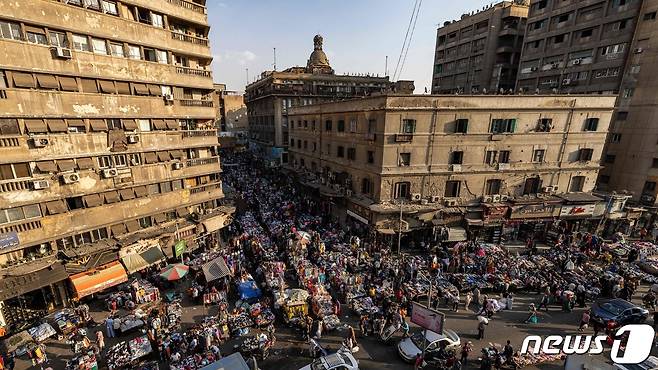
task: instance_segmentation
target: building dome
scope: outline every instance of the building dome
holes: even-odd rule
[[[309,59],[307,63],[307,69],[312,72],[326,72],[330,73],[334,71],[330,67],[329,61],[325,53],[322,49],[323,43],[323,37],[320,35],[316,35],[314,38],[314,50],[311,54]]]

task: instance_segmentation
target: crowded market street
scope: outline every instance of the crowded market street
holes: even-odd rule
[[[427,250],[410,249],[405,242],[399,256],[395,248],[396,237],[385,239],[364,228],[346,228],[333,221],[324,206],[279,169],[268,169],[247,154],[224,156],[222,181],[238,210],[232,223],[194,252],[184,253],[179,259],[132,274],[127,282],[76,302],[77,308],[67,310],[74,319],[43,318],[50,328],[37,339],[21,354],[18,344],[11,348],[16,369],[40,368],[65,369],[93,368],[91,362],[104,369],[201,369],[237,351],[253,369],[300,369],[322,354],[353,350],[360,369],[412,369],[416,354],[412,351],[406,363],[398,352],[398,344],[407,334],[415,339],[424,331],[411,321],[412,302],[428,304],[445,315],[444,334],[455,333],[446,347],[427,348],[436,369],[457,369],[466,352],[465,369],[491,369],[501,360],[521,368],[562,369],[564,357],[517,354],[526,335],[553,335],[578,334],[583,315],[596,300],[615,296],[642,306],[643,297],[658,278],[649,272],[658,273],[650,257],[658,252],[654,244],[646,241],[604,241],[592,235],[561,235],[557,245],[539,248],[535,245],[511,251],[503,245],[484,244],[475,240],[432,246]],[[599,327],[593,321],[583,329],[587,334],[612,332],[613,326]],[[507,340],[514,360],[504,360]],[[62,329],[68,320],[78,327],[72,331]],[[496,348],[483,356],[482,348]],[[653,310],[646,321],[653,323]]]

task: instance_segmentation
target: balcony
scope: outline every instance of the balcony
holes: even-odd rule
[[[395,134],[395,142],[398,143],[412,142],[413,140],[413,134]]]
[[[186,165],[186,166],[190,167],[206,165],[211,164],[216,164],[219,168],[219,157],[212,157],[208,158],[201,158],[191,159],[187,160]]]
[[[176,73],[179,74],[195,76],[199,76],[212,79],[212,72],[204,69],[196,69],[188,67],[180,66],[176,66]]]
[[[171,32],[172,39],[190,43],[198,45],[207,46],[208,46],[208,39],[204,38],[201,38],[181,33],[175,32]]]
[[[179,106],[192,107],[213,107],[213,101],[211,100],[207,100],[185,99],[181,99],[176,101],[181,105]]]
[[[168,2],[175,5],[192,11],[197,13],[206,15],[207,11],[205,7],[195,3],[189,1],[181,0],[167,0],[167,2]]]

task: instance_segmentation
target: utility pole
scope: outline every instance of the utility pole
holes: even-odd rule
[[[384,76],[388,76],[388,55],[386,55],[385,60],[385,69]]]
[[[400,254],[401,244],[402,224],[402,216],[403,206],[402,199],[398,201],[400,207],[399,218],[399,222],[397,247],[397,251],[398,257]]]
[[[246,68],[246,77],[247,81],[246,85],[248,85],[250,80],[249,77],[249,70],[250,69]]]
[[[276,63],[276,48],[273,48],[273,55],[274,57],[273,68],[276,73],[277,68]]]

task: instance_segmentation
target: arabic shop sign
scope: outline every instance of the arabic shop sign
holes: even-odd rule
[[[20,245],[18,234],[15,232],[10,232],[12,233],[2,234],[0,236],[0,250],[10,248],[16,247]]]
[[[560,216],[563,217],[585,217],[592,216],[595,208],[595,204],[588,204],[584,205],[579,205],[563,206],[561,207]]]
[[[180,256],[185,252],[186,248],[186,242],[185,240],[181,240],[176,243],[174,247],[174,254],[175,258],[179,257]]]
[[[512,207],[511,219],[534,218],[542,218],[553,217],[553,213],[555,208],[555,204],[532,204],[528,205],[521,205]]]

